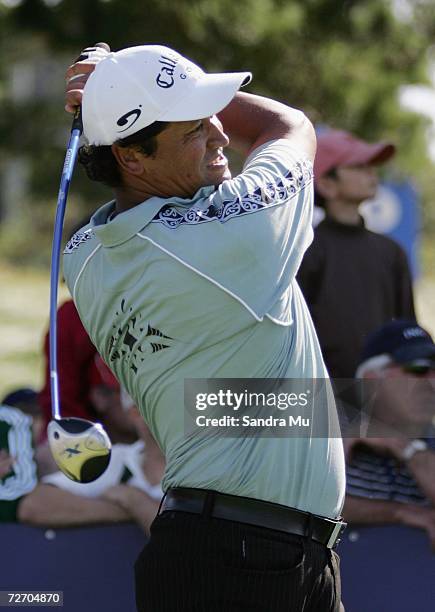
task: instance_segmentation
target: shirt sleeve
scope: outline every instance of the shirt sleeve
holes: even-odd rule
[[[181,212],[179,208],[165,207],[149,226],[149,235],[157,245],[165,248],[167,253],[238,298],[259,319],[271,312],[285,312],[291,297],[291,288],[305,251],[312,239],[312,212],[313,206],[312,163],[301,155],[285,140],[277,140],[265,144],[254,151],[247,160],[242,173],[232,180],[226,181],[206,196],[196,200],[190,208]]]

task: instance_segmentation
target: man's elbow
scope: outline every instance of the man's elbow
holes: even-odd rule
[[[315,136],[315,132],[314,127],[311,121],[305,113],[301,110],[296,110],[295,113],[297,117],[297,119],[295,122],[297,126],[301,129],[308,130],[314,134]]]
[[[310,143],[313,149],[313,155],[315,154],[317,146],[317,139],[315,129],[313,124],[309,118],[301,110],[300,113],[302,117],[300,119],[299,129],[305,140]]]
[[[285,120],[287,124],[287,138],[294,142],[296,146],[301,147],[313,160],[315,155],[317,142],[315,129],[313,124],[306,114],[302,110],[290,109]]]

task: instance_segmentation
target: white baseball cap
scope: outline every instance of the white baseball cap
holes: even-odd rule
[[[185,121],[205,118],[213,115],[227,106],[241,86],[251,82],[252,74],[248,72],[207,74],[195,64],[168,47],[155,45],[133,47],[110,53],[99,62],[85,85],[82,102],[82,113],[84,133],[91,145],[108,145],[133,134],[157,121]]]

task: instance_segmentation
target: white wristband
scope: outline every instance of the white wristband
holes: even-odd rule
[[[405,448],[402,452],[401,456],[402,456],[403,461],[407,462],[418,452],[422,452],[427,450],[428,446],[426,442],[420,439],[415,439],[410,442]]]

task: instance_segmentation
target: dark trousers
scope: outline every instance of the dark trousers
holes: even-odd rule
[[[339,612],[341,593],[338,555],[323,545],[308,538],[239,523],[179,512],[165,512],[156,518],[151,528],[151,537],[135,564],[137,612]]]

